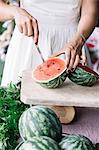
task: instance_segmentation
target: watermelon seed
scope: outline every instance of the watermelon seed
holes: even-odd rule
[[[59,70],[60,70],[60,68],[56,69]]]
[[[50,74],[46,74],[48,76],[52,76]]]
[[[42,70],[42,67],[39,67],[40,70]]]
[[[50,66],[51,65],[47,65],[48,69]]]
[[[48,68],[50,67],[50,63],[48,61],[47,64],[46,64]]]

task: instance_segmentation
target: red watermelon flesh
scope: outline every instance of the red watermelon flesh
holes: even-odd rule
[[[66,69],[65,62],[64,60],[56,57],[52,58],[51,58],[46,61],[38,66],[36,66],[38,67],[34,70],[33,75],[36,80],[38,80],[44,81],[52,79],[56,77],[62,73],[64,73],[62,72]]]

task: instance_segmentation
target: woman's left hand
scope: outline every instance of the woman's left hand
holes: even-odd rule
[[[66,64],[66,68],[68,72],[75,70],[75,69],[79,63],[81,59],[83,65],[87,64],[86,63],[86,56],[84,50],[82,48],[84,44],[84,40],[80,37],[82,36],[75,36],[71,41],[64,46],[64,48],[63,48],[56,53],[51,56],[51,57],[55,57],[61,55],[61,54],[65,54]]]

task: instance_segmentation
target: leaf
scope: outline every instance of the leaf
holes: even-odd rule
[[[16,147],[17,143],[17,139],[18,139],[20,135],[19,136],[18,123],[20,117],[24,110],[25,111],[28,107],[28,105],[23,104],[20,100],[20,89],[14,84],[11,83],[7,86],[9,87],[3,88],[5,87],[0,87],[0,139],[3,139],[0,141],[0,145],[5,146],[7,150],[12,150]],[[3,132],[4,131],[6,132]],[[3,145],[2,144],[3,142]]]
[[[0,22],[0,34],[1,34],[8,28],[4,28],[3,26],[3,22]]]

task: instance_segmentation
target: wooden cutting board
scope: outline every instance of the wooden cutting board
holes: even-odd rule
[[[47,89],[40,86],[39,84],[35,83],[33,79],[32,78],[32,72],[31,70],[27,70],[23,72],[22,80],[21,97],[21,101],[27,104],[31,104],[33,105],[40,104],[45,105],[62,106],[76,106],[93,107],[99,107],[99,82],[92,87],[86,87],[77,85],[72,82],[68,79],[66,79],[66,81],[63,86],[59,87],[61,88],[53,89]]]

